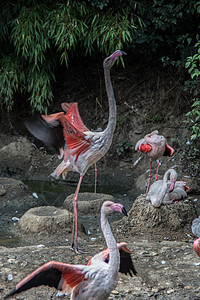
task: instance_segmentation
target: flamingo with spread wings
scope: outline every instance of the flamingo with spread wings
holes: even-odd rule
[[[37,121],[33,120],[26,122],[26,127],[31,133],[44,142],[52,145],[58,154],[63,160],[58,166],[51,175],[57,178],[61,175],[65,178],[68,171],[78,172],[80,175],[79,181],[73,198],[74,214],[71,246],[78,254],[82,251],[78,249],[77,238],[78,233],[77,230],[77,205],[78,195],[83,177],[90,166],[94,164],[106,154],[112,142],[113,135],[116,125],[116,102],[110,76],[110,70],[120,55],[127,54],[123,51],[117,50],[104,60],[103,64],[106,89],[109,103],[109,117],[108,124],[105,130],[101,132],[92,132],[83,124],[78,111],[77,103],[67,104],[69,103],[62,103],[62,108],[66,113],[62,112],[49,115],[42,115]]]
[[[158,162],[156,174],[155,181],[157,181],[157,177],[160,164],[160,159],[162,156],[166,156],[170,157],[174,154],[174,149],[167,144],[166,140],[163,135],[158,135],[158,131],[156,130],[151,133],[146,135],[143,139],[140,140],[136,143],[135,150],[141,151],[143,153],[147,153],[148,156],[150,160],[150,167],[148,184],[147,188],[146,193],[148,193],[151,179],[151,174],[152,160],[158,160]]]
[[[37,269],[18,283],[14,289],[3,299],[6,299],[14,295],[38,286],[45,285],[56,288],[58,291],[57,296],[59,296],[71,294],[70,300],[104,300],[108,298],[112,290],[117,286],[118,278],[118,273],[119,271],[125,274],[134,275],[137,273],[133,265],[130,253],[132,252],[127,247],[126,243],[121,243],[117,244],[111,230],[107,216],[115,211],[117,211],[127,215],[126,211],[123,205],[119,203],[116,203],[109,201],[103,203],[101,210],[101,227],[108,247],[109,248],[97,254],[89,261],[87,265],[74,265],[53,261],[47,263]]]

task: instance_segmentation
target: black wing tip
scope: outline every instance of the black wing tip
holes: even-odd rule
[[[11,292],[4,297],[3,300],[5,300],[9,298],[15,294],[16,294],[16,288],[14,288]]]
[[[120,252],[120,267],[119,271],[124,274],[127,275],[129,274],[132,278],[134,274],[136,276],[137,276],[137,272],[134,266],[132,261],[131,254],[126,252],[125,251],[121,249]]]

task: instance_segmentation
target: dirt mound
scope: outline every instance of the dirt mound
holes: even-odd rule
[[[123,230],[128,231],[130,234],[136,232],[145,234],[151,237],[151,233],[152,234],[163,237],[168,237],[173,238],[173,234],[177,238],[182,238],[183,232],[191,233],[191,225],[193,220],[197,217],[197,213],[195,209],[192,201],[193,197],[189,197],[176,203],[171,204],[167,205],[163,205],[158,208],[153,207],[150,202],[146,200],[146,195],[140,195],[135,201],[132,207],[129,212],[129,216],[128,220],[124,218],[121,220],[119,222]]]
[[[19,226],[20,230],[23,234],[25,233],[46,232],[50,233],[54,233],[61,229],[65,229],[67,231],[71,231],[71,229],[73,222],[73,216],[69,211],[62,209],[57,208],[53,206],[44,206],[42,207],[38,207],[29,209],[20,219],[19,222]],[[78,225],[80,231],[82,230],[83,232],[83,226],[82,228],[80,221]]]
[[[114,201],[114,197],[112,195],[99,193],[90,193],[87,192],[83,193],[79,193],[78,198],[78,210],[80,214],[89,214],[91,215],[100,213],[101,205],[102,205],[104,201]],[[71,211],[73,211],[73,196],[75,195],[71,194],[73,195],[69,195],[64,202],[63,207],[68,210]]]

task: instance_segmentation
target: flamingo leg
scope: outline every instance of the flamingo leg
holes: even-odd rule
[[[97,178],[97,167],[95,162],[95,188],[94,193],[96,194]]]
[[[158,172],[160,164],[160,160],[158,160],[158,163],[156,172],[155,181],[157,181]]]
[[[147,188],[146,193],[148,193],[151,179],[151,171],[152,165],[152,161],[150,158],[150,165],[149,178]]]
[[[78,219],[77,221],[78,215],[78,204],[77,199],[78,201],[78,195],[80,188],[83,177],[83,175],[80,175],[79,181],[73,198],[73,206],[74,210],[73,219],[73,225],[72,236],[71,249],[75,250],[76,253],[80,253],[82,252],[78,250],[77,238],[78,236]]]

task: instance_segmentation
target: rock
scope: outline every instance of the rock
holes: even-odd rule
[[[0,187],[0,196],[4,196],[5,195],[7,191],[2,184]]]
[[[87,214],[91,215],[96,214],[100,214],[100,210],[101,206],[104,201],[113,201],[114,203],[114,198],[112,195],[106,194],[96,193],[90,193],[86,192],[84,193],[79,193],[78,198],[78,212],[81,214]],[[64,208],[70,211],[73,211],[73,197],[74,195],[72,194],[67,197],[64,202],[63,205]]]
[[[73,218],[73,214],[68,211],[64,209],[60,209],[53,206],[44,206],[40,207],[37,207],[29,209],[20,219],[18,224],[19,224],[20,231],[24,234],[29,233],[41,232],[50,233],[54,233],[61,229],[69,230],[70,231],[72,230]],[[80,222],[78,220],[78,229],[83,232],[83,228]]]
[[[0,149],[0,154],[2,163],[0,163],[0,166],[2,174],[8,174],[13,175],[18,174],[16,175],[22,174],[24,167],[26,167],[30,164],[32,148],[31,143],[24,137],[17,137],[19,138],[15,140],[4,146]]]

